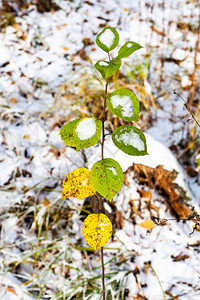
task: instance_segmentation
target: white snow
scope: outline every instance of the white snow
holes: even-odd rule
[[[173,58],[179,60],[184,60],[186,58],[187,54],[187,52],[185,50],[181,49],[179,49],[177,48],[172,55]]]
[[[144,79],[144,87],[147,94],[148,95],[150,96],[152,93],[152,87],[146,79]]]
[[[14,243],[14,242],[17,237],[17,227],[16,225],[18,221],[18,219],[17,217],[13,217],[12,219],[10,218],[2,222],[1,239],[4,243],[10,244]]]
[[[103,61],[99,61],[99,65],[102,66],[108,66],[108,63]]]
[[[192,82],[187,75],[184,75],[181,79],[181,85],[183,88],[187,88],[188,89],[192,84]]]
[[[108,168],[111,172],[112,170],[113,175],[117,175],[117,170],[116,172],[115,168],[111,167],[107,167],[107,170]]]
[[[86,179],[81,181],[81,184],[85,186],[87,184],[88,180],[88,178],[86,178]]]
[[[129,42],[125,45],[129,48],[134,44],[131,42]]]
[[[29,296],[28,297],[27,291],[25,286],[21,286],[21,282],[17,279],[16,278],[12,273],[9,272],[3,275],[0,275],[0,299],[3,300],[32,300],[33,298]]]
[[[179,173],[176,182],[186,190],[189,196],[189,189],[185,182],[190,181],[194,196],[191,200],[198,204],[200,188],[195,178],[188,179],[173,153],[167,148],[180,142],[191,129],[190,122],[185,122],[188,116],[181,100],[171,94],[173,89],[180,89],[180,83],[185,90],[191,84],[190,79],[194,66],[194,48],[197,36],[195,32],[177,29],[177,19],[196,27],[199,12],[195,1],[172,0],[166,1],[164,8],[158,0],[139,1],[119,0],[117,7],[115,0],[109,0],[109,12],[104,2],[95,0],[93,6],[81,0],[69,1],[59,0],[66,8],[67,12],[61,10],[42,14],[37,12],[34,5],[30,5],[29,11],[14,17],[21,30],[17,30],[12,26],[6,26],[0,33],[1,54],[0,59],[1,74],[0,81],[1,119],[0,149],[1,173],[0,177],[1,211],[2,225],[1,229],[0,282],[0,300],[31,299],[28,295],[34,289],[44,291],[40,299],[56,297],[56,289],[62,290],[63,298],[73,297],[67,293],[71,290],[74,295],[86,288],[80,286],[73,292],[73,285],[80,276],[84,279],[94,277],[100,274],[98,253],[87,255],[71,246],[84,244],[81,233],[80,209],[84,200],[71,199],[58,202],[61,192],[61,183],[64,177],[75,168],[83,167],[83,160],[80,153],[69,147],[64,150],[58,134],[59,129],[55,124],[61,124],[63,119],[75,118],[80,110],[80,103],[66,100],[71,93],[79,95],[80,89],[79,84],[88,76],[95,77],[90,62],[82,60],[76,53],[83,48],[83,38],[88,37],[93,44],[95,40],[94,34],[102,30],[103,18],[110,19],[106,23],[110,26],[116,27],[119,32],[122,45],[129,40],[138,41],[145,48],[125,60],[129,63],[128,72],[134,64],[143,63],[147,53],[152,48],[148,82],[144,79],[145,93],[154,96],[162,109],[152,110],[154,122],[145,135],[147,140],[148,155],[140,157],[129,156],[118,149],[107,136],[105,144],[105,157],[112,157],[120,163],[124,171],[134,163],[138,163],[155,168],[159,164],[169,171],[174,169]],[[150,261],[162,284],[165,291],[171,287],[172,296],[166,295],[166,299],[181,295],[181,300],[199,300],[200,268],[198,253],[199,232],[189,238],[188,233],[192,231],[193,223],[171,221],[165,226],[155,228],[150,235],[146,235],[146,230],[130,222],[130,211],[129,198],[133,199],[137,207],[139,196],[137,183],[129,178],[130,186],[125,186],[114,200],[117,207],[122,213],[125,219],[123,229],[115,231],[122,243],[115,239],[106,246],[111,248],[115,247],[122,250],[114,250],[105,249],[106,272],[112,272],[113,268],[118,270],[117,279],[125,278],[125,272],[120,272],[120,268],[134,270],[137,265],[140,270],[136,276],[130,273],[123,285],[130,291],[127,300],[137,297],[138,293],[150,300],[164,299],[157,279],[151,270],[144,267],[145,262]],[[45,192],[49,200],[55,204],[46,212],[51,215],[57,209],[69,207],[74,210],[71,221],[73,234],[67,230],[57,230],[57,223],[51,222],[49,232],[54,228],[58,233],[59,240],[53,239],[53,245],[64,253],[60,256],[53,250],[45,251],[39,272],[35,266],[33,245],[47,245],[52,242],[49,236],[45,240],[34,231],[35,218],[29,231],[24,226],[24,213],[33,212],[41,223],[45,217],[43,205],[44,188],[57,182],[56,190]],[[103,58],[102,50],[92,44],[84,48],[92,63]],[[152,203],[159,207],[161,216],[171,218],[155,192],[152,198]],[[86,150],[91,163],[100,159],[100,146]],[[172,57],[176,59],[185,59],[179,66],[167,61],[161,69],[160,57]],[[138,215],[136,219],[137,225],[150,216],[142,198],[142,220]],[[118,265],[120,251],[122,255],[136,255],[133,263],[129,260]],[[190,258],[179,262],[173,262],[171,255],[188,254]],[[98,92],[102,87],[98,80],[93,79],[92,87]],[[165,30],[166,35],[162,36],[150,28],[152,24],[159,31]],[[29,171],[32,177],[23,177],[22,170]],[[188,90],[180,91],[186,100],[188,96]],[[49,281],[49,274],[55,273],[59,275]],[[60,154],[56,157],[52,150],[61,149]],[[104,202],[104,206],[111,214],[111,206]],[[100,295],[91,294],[92,299],[99,300]],[[32,271],[23,271],[28,264],[32,267]],[[158,89],[160,74],[164,79]],[[13,96],[17,100],[16,104],[9,102]],[[21,283],[30,279],[27,287]],[[118,291],[113,291],[107,279],[106,283],[113,293]],[[164,91],[166,95],[160,98],[160,91]],[[114,261],[109,262],[113,257],[113,253],[117,254]],[[31,198],[36,200],[29,208]],[[121,70],[126,73],[126,63]],[[130,82],[130,88],[134,88],[134,82]],[[69,277],[64,275],[69,268]],[[110,42],[110,37],[102,37]],[[27,251],[24,251],[24,238]],[[25,39],[21,38],[23,30]],[[198,54],[197,66],[200,58]]]
[[[111,96],[111,103],[114,109],[115,108],[119,107],[121,108],[121,112],[123,117],[129,117],[133,116],[134,112],[133,111],[131,98],[128,96],[124,96],[115,95]]]
[[[93,118],[89,118],[82,120],[77,126],[75,130],[75,131],[78,136],[80,140],[85,140],[90,138],[94,136],[96,132],[96,124],[94,119]]]
[[[99,37],[100,42],[106,46],[106,47],[110,48],[112,45],[114,41],[115,37],[114,33],[113,33],[109,28],[105,30]]]
[[[134,147],[135,148],[139,150],[137,151],[143,151],[145,148],[144,142],[143,141],[137,133],[133,132],[126,132],[118,136],[118,135],[115,136],[117,141],[119,142],[123,142],[125,146],[129,146],[129,145]]]

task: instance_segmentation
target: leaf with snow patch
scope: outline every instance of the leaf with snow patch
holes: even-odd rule
[[[118,162],[110,158],[107,158],[96,162],[93,166],[91,170],[91,180],[95,190],[105,198],[106,198],[110,201],[112,201],[112,199],[120,190],[123,184],[123,172]]]
[[[147,151],[146,139],[144,135],[138,128],[128,125],[118,127],[113,133],[112,136],[113,143],[121,150],[125,153],[130,155],[137,156],[142,156],[148,154]]]
[[[81,119],[76,119],[68,123],[63,126],[62,127],[60,130],[61,139],[63,140],[66,145],[71,147],[75,147],[75,144],[73,135],[73,131],[75,126],[80,120]]]
[[[99,140],[101,135],[102,128],[102,124],[101,120],[98,120],[93,117],[94,118],[83,118],[77,122],[76,126],[75,126],[73,131],[74,139],[76,150],[87,148],[88,148],[95,145]]]
[[[138,44],[134,42],[130,41],[129,41],[127,42],[120,48],[118,52],[118,56],[115,58],[120,59],[121,59],[131,55],[132,53],[141,48],[143,47]]]
[[[106,27],[97,35],[96,40],[96,44],[103,50],[108,53],[110,51],[114,49],[118,45],[119,39],[119,35],[117,31],[114,28],[110,27]]]
[[[110,78],[120,67],[121,65],[121,60],[117,59],[114,59],[109,62],[101,60],[97,62],[94,66],[101,74],[104,79]]]
[[[82,199],[89,196],[91,196],[96,193],[92,184],[90,176],[90,172],[88,169],[84,168],[77,168],[79,169],[74,169],[63,181],[63,188],[62,195],[61,199],[64,199],[68,197],[73,197],[78,199]]]
[[[88,244],[95,250],[97,250],[105,245],[108,241],[112,234],[112,225],[109,218],[104,214],[93,214],[95,213],[88,215],[83,224],[82,232],[85,239]]]
[[[146,229],[150,229],[150,230],[154,228],[154,222],[151,220],[148,219],[143,222],[144,223],[139,224],[137,224]]]
[[[128,89],[122,88],[116,90],[107,96],[107,105],[110,111],[115,115],[127,121],[134,121],[138,120],[139,114],[140,105],[138,100],[135,94],[131,91]]]

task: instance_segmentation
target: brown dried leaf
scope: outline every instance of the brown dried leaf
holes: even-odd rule
[[[161,195],[165,198],[167,206],[170,210],[172,215],[176,216],[178,219],[182,218],[186,218],[191,215],[192,212],[187,203],[185,199],[187,199],[185,192],[181,187],[177,185],[174,181],[177,176],[177,172],[175,170],[171,171],[165,170],[161,164],[155,168],[148,167],[140,164],[134,164],[134,166],[129,168],[126,172],[134,171],[135,176],[141,184],[144,184],[150,187],[158,190]]]
[[[182,255],[181,252],[179,255],[175,256],[172,255],[171,257],[172,257],[174,262],[183,261],[186,259],[187,259],[191,256],[184,254],[186,255]]]

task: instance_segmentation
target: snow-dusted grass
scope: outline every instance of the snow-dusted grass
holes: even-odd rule
[[[123,166],[124,172],[133,162],[155,167],[162,163],[166,169],[178,171],[177,183],[183,187],[191,197],[192,203],[198,207],[200,191],[198,184],[192,178],[191,192],[188,188],[188,178],[168,147],[187,139],[189,131],[193,126],[191,122],[187,123],[188,114],[183,108],[183,103],[171,92],[174,88],[180,90],[187,100],[188,91],[184,88],[186,80],[182,80],[182,75],[187,76],[189,86],[194,63],[194,47],[196,36],[195,32],[181,30],[176,27],[177,20],[197,24],[198,9],[193,2],[177,1],[165,1],[165,9],[156,1],[130,1],[119,1],[119,5],[113,0],[109,2],[109,12],[104,2],[94,1],[94,5],[76,2],[66,7],[68,14],[63,10],[52,13],[39,14],[34,7],[30,6],[30,13],[15,18],[18,26],[8,26],[4,32],[0,34],[0,64],[1,68],[0,87],[0,125],[1,129],[0,142],[1,225],[0,256],[0,296],[2,300],[13,299],[101,299],[101,280],[99,254],[92,251],[84,241],[81,233],[82,221],[91,209],[83,206],[83,200],[69,199],[61,202],[61,183],[65,176],[75,168],[85,166],[84,155],[70,148],[64,148],[59,137],[60,126],[72,119],[98,114],[98,106],[101,99],[104,82],[100,79],[92,66],[98,59],[106,59],[93,43],[101,24],[116,27],[121,36],[120,45],[131,39],[141,44],[144,48],[132,61],[127,59],[122,68],[124,74],[120,74],[119,87],[127,87],[134,90],[146,110],[141,117],[140,125],[148,128],[147,141],[149,155],[140,160],[133,160],[117,151],[107,137],[105,154],[109,157],[115,157]],[[136,225],[130,217],[130,197],[137,207],[139,201],[138,186],[129,173],[128,180],[130,185],[124,187],[115,200],[115,204],[125,218],[123,228],[117,229],[113,238],[105,247],[105,258],[107,299],[128,299],[145,297],[149,300],[163,300],[163,288],[167,300],[178,295],[181,300],[195,300],[200,298],[199,283],[200,270],[199,251],[199,231],[189,237],[193,223],[170,221],[164,226],[156,226],[149,235],[139,224],[150,217],[145,198],[141,200],[141,215],[135,215]],[[160,196],[152,189],[153,205],[160,208],[160,218],[171,218]],[[97,159],[99,151],[97,146],[86,151],[87,165]],[[83,38],[89,38],[91,43],[84,49],[90,60],[83,60],[77,53],[84,47]],[[162,64],[161,57],[185,60],[178,65],[167,60]],[[179,255],[186,258],[179,261],[173,261]],[[158,34],[164,30],[166,35]],[[146,121],[151,117],[153,122]],[[112,129],[109,119],[107,123]]]

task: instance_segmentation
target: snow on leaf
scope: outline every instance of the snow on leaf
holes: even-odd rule
[[[79,199],[86,198],[84,197],[92,196],[95,192],[95,191],[90,178],[90,172],[88,169],[84,168],[80,168],[73,170],[63,181],[63,188],[62,195],[61,199],[65,199],[67,197],[73,197]]]
[[[108,241],[112,234],[112,225],[109,218],[104,214],[93,214],[95,213],[88,215],[83,224],[82,232],[85,239],[88,244],[95,250],[97,250],[105,245]]]
[[[102,128],[102,124],[101,120],[98,120],[94,118],[81,118],[83,119],[79,120],[74,128],[73,132],[74,136],[74,140],[76,148],[76,150],[82,149],[84,148],[88,148],[95,145],[99,140],[101,135]]]
[[[137,224],[146,229],[153,229],[154,225],[154,222],[152,220],[148,219],[143,222],[144,223],[139,224]]]
[[[76,119],[68,123],[63,126],[62,127],[60,131],[61,138],[67,146],[74,147],[75,147],[75,144],[73,134],[73,130],[75,126],[80,120],[81,119]]]
[[[112,199],[120,190],[123,184],[123,172],[118,162],[110,158],[107,158],[100,161],[97,161],[93,166],[91,170],[91,180],[96,191],[106,198],[110,201],[112,201]]]
[[[104,79],[106,79],[110,77],[120,68],[121,64],[121,60],[117,59],[114,59],[109,62],[100,60],[101,61],[97,61],[97,62],[94,66],[101,74]]]
[[[115,58],[121,59],[130,55],[137,50],[143,47],[140,46],[140,45],[134,42],[130,41],[127,42],[120,48],[118,52],[118,56]]]
[[[94,119],[92,118],[86,118],[82,120],[81,121],[76,127],[75,132],[81,141],[82,140],[88,139],[95,135],[96,131],[96,124]]]
[[[119,39],[119,35],[117,31],[114,28],[110,27],[106,27],[97,35],[96,42],[99,47],[103,50],[108,53],[108,52],[112,50],[118,45]]]
[[[125,153],[131,155],[138,156],[147,154],[147,150],[146,139],[144,135],[138,128],[128,125],[118,127],[113,133],[112,138],[114,144],[121,150]]]
[[[139,114],[139,109],[140,105],[138,100],[136,96],[133,92],[128,89],[122,88],[123,89],[118,89],[108,95],[107,100],[107,105],[110,111],[115,115],[127,121],[134,121],[138,120]]]

